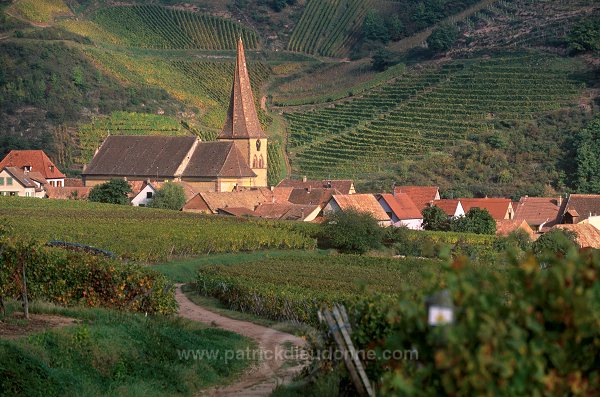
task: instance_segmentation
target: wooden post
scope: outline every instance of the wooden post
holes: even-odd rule
[[[27,290],[26,272],[26,268],[25,261],[21,255],[19,259],[20,263],[22,272],[22,303],[25,316],[26,320],[30,318],[29,313],[29,308]]]

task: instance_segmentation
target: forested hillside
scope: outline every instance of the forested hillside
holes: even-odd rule
[[[352,177],[365,189],[390,189],[392,182],[437,184],[454,195],[496,195],[549,194],[576,189],[578,135],[597,112],[600,5],[591,0],[533,2],[528,0],[427,0],[420,2],[404,0],[233,0],[187,1],[167,0],[116,2],[104,0],[1,0],[0,11],[0,156],[13,148],[41,148],[72,175],[77,173],[108,134],[195,134],[206,140],[213,139],[224,121],[233,69],[235,40],[243,37],[260,121],[271,137],[269,178],[273,184],[286,175],[324,178]]]

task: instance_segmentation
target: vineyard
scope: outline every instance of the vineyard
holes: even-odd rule
[[[372,4],[374,0],[309,0],[299,22],[295,28],[288,44],[288,50],[327,56],[343,57],[347,55],[351,47],[358,39],[364,16]]]
[[[355,172],[377,172],[381,166],[433,151],[441,151],[477,136],[481,132],[493,130],[495,122],[532,118],[541,113],[558,109],[572,102],[581,91],[581,84],[569,78],[569,73],[582,67],[578,62],[545,55],[515,54],[495,58],[451,61],[440,66],[432,65],[409,70],[394,81],[384,84],[359,98],[348,100],[312,111],[285,114],[289,127],[288,145],[294,170],[317,178],[353,176]]]
[[[103,8],[94,13],[91,19],[101,28],[120,38],[123,44],[133,47],[164,49],[235,50],[238,37],[242,38],[247,49],[256,49],[259,44],[257,35],[249,29],[230,20],[222,18],[152,5],[120,6]],[[102,40],[102,36],[97,35],[90,29],[92,39]]]
[[[15,8],[24,18],[37,23],[44,23],[51,22],[54,16],[70,14],[72,13],[63,0],[19,0],[14,3]]]
[[[443,265],[440,261],[418,259],[406,260],[374,258],[347,255],[300,257],[290,255],[259,261],[228,265],[211,265],[203,266],[198,274],[197,283],[201,293],[216,297],[233,309],[279,320],[292,320],[315,323],[317,312],[322,303],[349,301],[375,293],[393,297],[401,296],[405,299],[415,298],[425,288],[433,284],[442,274]]]
[[[146,262],[164,261],[176,257],[192,256],[207,253],[248,251],[273,248],[286,249],[312,249],[315,245],[315,240],[286,224],[274,222],[239,220],[202,216],[174,211],[158,210],[126,206],[96,204],[81,201],[37,200],[18,198],[2,198],[0,202],[0,219],[9,226],[15,236],[31,239],[44,243],[51,240],[55,240],[85,244],[113,252],[125,259]],[[30,227],[32,218],[42,227]]]

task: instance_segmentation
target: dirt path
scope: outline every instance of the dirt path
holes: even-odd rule
[[[202,308],[191,301],[185,296],[179,283],[176,292],[176,299],[179,305],[179,316],[240,334],[256,341],[260,350],[265,358],[259,365],[246,372],[236,383],[223,387],[218,387],[202,391],[199,395],[204,396],[241,396],[248,397],[269,396],[278,384],[289,383],[303,368],[303,363],[296,361],[287,361],[284,354],[291,346],[304,347],[306,342],[298,337],[248,322],[231,319]]]

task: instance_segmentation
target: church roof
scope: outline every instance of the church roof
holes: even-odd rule
[[[92,160],[83,172],[84,175],[107,175],[117,177],[172,177],[195,143],[197,138],[193,136],[108,136]]]
[[[266,138],[266,135],[262,129],[257,114],[246,63],[244,48],[241,37],[238,42],[236,63],[229,106],[225,123],[221,133],[217,139],[256,138]]]
[[[245,161],[239,149],[230,141],[221,141],[217,142],[202,142],[198,145],[182,175],[184,177],[256,177],[256,175]]]

